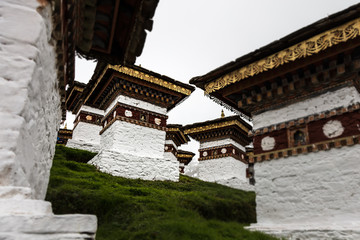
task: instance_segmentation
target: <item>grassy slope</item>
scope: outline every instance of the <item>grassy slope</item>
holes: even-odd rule
[[[256,240],[275,239],[260,233],[255,233],[244,230],[243,226],[256,221],[255,206],[255,194],[251,192],[245,192],[183,176],[178,183],[170,182],[133,180],[112,176],[99,172],[92,166],[82,163],[92,158],[93,154],[85,151],[75,150],[61,146],[57,146],[48,189],[47,200],[53,203],[53,209],[56,214],[75,213],[97,214],[99,225],[97,235],[98,240],[106,239],[110,240],[119,239],[162,239],[166,240],[181,239],[201,240],[212,239],[252,239]]]

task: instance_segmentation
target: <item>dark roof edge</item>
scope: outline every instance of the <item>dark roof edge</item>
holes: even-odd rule
[[[282,38],[264,46],[237,59],[221,66],[213,70],[202,76],[193,77],[188,83],[193,84],[198,87],[203,88],[206,83],[246,65],[250,64],[296,44],[312,37],[313,36],[340,25],[359,17],[360,15],[360,2],[348,8],[328,16],[285,36]]]
[[[237,120],[243,124],[246,127],[250,130],[252,129],[252,126],[245,122],[241,117],[237,115],[233,115],[228,117],[220,118],[215,119],[202,122],[193,123],[193,124],[186,125],[183,127],[184,129],[185,130],[197,127],[213,124],[219,123],[227,121]]]

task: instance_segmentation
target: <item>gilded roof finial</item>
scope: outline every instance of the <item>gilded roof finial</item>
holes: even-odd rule
[[[221,114],[221,118],[224,118],[225,116],[223,109],[222,108]]]
[[[67,129],[67,123],[65,123],[64,129]]]

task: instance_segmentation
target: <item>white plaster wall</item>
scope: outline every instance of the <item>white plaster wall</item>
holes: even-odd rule
[[[216,147],[225,145],[232,144],[236,147],[243,151],[244,152],[246,152],[245,149],[246,148],[232,139],[230,138],[226,138],[224,139],[223,139],[212,141],[201,142],[200,145],[200,150],[206,148]]]
[[[0,239],[4,240],[25,239],[30,240],[69,239],[94,239],[97,226],[96,216],[84,215],[72,215],[56,216],[52,214],[51,203],[43,201],[49,180],[49,173],[54,153],[58,127],[61,119],[60,102],[55,64],[55,54],[51,39],[51,6],[44,1],[45,6],[41,6],[40,1],[34,0],[0,0],[0,7],[0,138]]]
[[[84,111],[93,113],[95,114],[104,115],[104,111],[100,109],[94,108],[86,105],[82,105],[79,110],[77,115],[75,116],[77,117],[79,115],[80,111]]]
[[[327,222],[340,226],[343,221],[357,222],[360,228],[360,162],[360,145],[356,145],[351,147],[346,147],[302,155],[295,157],[291,157],[257,163],[255,165],[257,216],[258,224],[285,224],[294,223],[299,224],[314,223],[314,226],[321,226],[322,223]]]
[[[69,139],[66,145],[67,147],[79,149],[86,150],[93,152],[98,152],[100,149],[100,143],[101,135],[98,133],[101,131],[102,127],[97,125],[84,122],[79,122],[73,131],[73,134],[72,139]]]
[[[89,163],[97,167],[100,171],[111,174],[111,175],[135,179],[152,180],[163,180],[178,181],[179,177],[179,164],[177,160],[173,158],[169,157],[157,157],[141,156],[119,152],[117,151],[112,151],[105,149],[101,149],[98,155],[95,156]]]
[[[292,104],[282,108],[268,111],[253,116],[253,122],[254,130],[275,124],[291,120],[308,116],[314,114],[340,107],[344,106],[346,107],[352,104],[360,101],[360,94],[355,87],[346,87],[334,91],[325,93],[316,97],[311,98],[303,101]]]
[[[163,158],[164,154],[164,149],[166,132],[156,129],[141,126],[123,121],[117,120],[107,129],[102,133],[101,138],[101,149],[104,149],[112,151],[117,151],[126,154],[130,154],[136,156],[154,158]]]
[[[228,181],[230,182],[232,178],[237,178],[242,182],[248,184],[248,180],[246,177],[246,171],[247,165],[242,162],[231,157],[226,157],[222,158],[199,161],[198,168],[198,178],[205,181],[214,182],[220,182],[224,183]]]
[[[327,225],[323,226],[317,226],[312,223],[306,224],[301,226],[292,224],[271,225],[265,225],[257,226],[257,224],[251,226],[246,228],[250,230],[263,232],[277,237],[282,239],[295,240],[352,240],[356,240],[360,239],[360,227],[359,223],[344,221],[343,224],[344,227],[339,227],[332,224]]]
[[[55,55],[53,43],[51,39],[51,11],[49,5],[44,9],[39,8],[39,1],[1,0],[0,5],[0,94],[1,98],[0,105],[0,186],[15,186],[30,187],[32,191],[32,197],[36,199],[44,199],[48,183],[50,169],[54,152],[58,127],[61,119],[60,102],[55,64]]]
[[[114,107],[117,102],[118,102],[132,106],[143,109],[161,114],[166,115],[167,111],[167,109],[150,103],[123,95],[119,95],[109,106],[105,111],[105,115]]]

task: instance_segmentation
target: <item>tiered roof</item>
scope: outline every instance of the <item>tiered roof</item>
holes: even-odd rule
[[[53,35],[56,41],[57,51],[57,62],[59,85],[62,99],[63,117],[65,119],[65,87],[67,84],[72,85],[74,79],[75,63],[75,51],[88,59],[94,59],[103,60],[115,64],[134,64],[136,57],[140,55],[142,51],[146,37],[146,30],[151,31],[153,23],[152,19],[159,0],[75,0],[52,0],[53,8],[53,18],[54,26]]]
[[[249,116],[296,101],[309,96],[318,94],[340,86],[342,84],[354,85],[360,90],[358,78],[360,51],[360,3],[345,10],[329,16],[297,31],[285,37],[220,67],[202,76],[193,78],[189,82],[203,89],[209,94],[224,103],[228,106]],[[354,79],[350,84],[349,79]]]
[[[84,104],[101,109],[106,109],[113,100],[120,94],[125,95],[158,105],[159,106],[167,108],[168,111],[188,97],[195,89],[194,87],[175,80],[168,77],[148,70],[138,66],[120,65],[115,65],[99,63],[100,67],[97,67],[93,77],[88,84],[84,92]]]
[[[184,133],[201,142],[206,141],[225,138],[230,138],[240,143],[244,146],[249,144],[251,140],[248,136],[249,131],[253,128],[239,116],[228,116],[230,117],[225,117],[203,122],[196,123],[189,125],[184,126]]]
[[[179,145],[185,144],[190,141],[189,137],[183,133],[183,126],[178,124],[169,124],[167,125],[166,136],[166,140],[172,140],[176,145],[177,146],[181,146]]]

